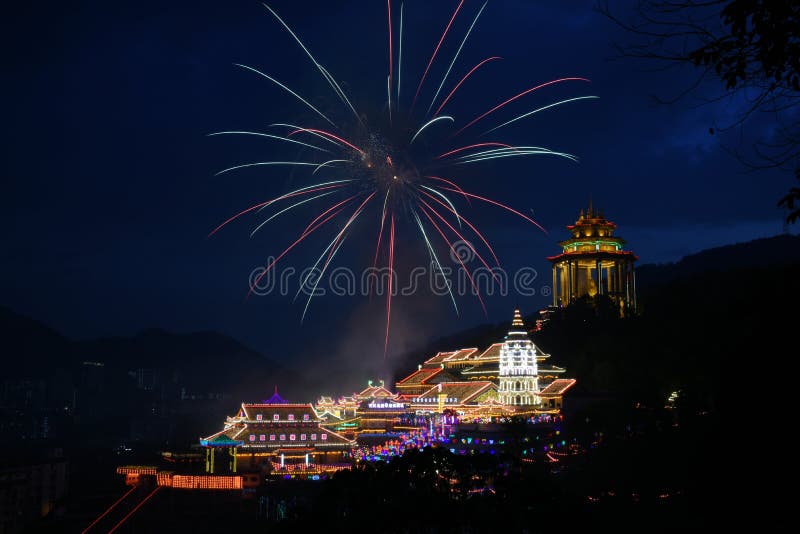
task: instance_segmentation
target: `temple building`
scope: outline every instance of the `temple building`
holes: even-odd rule
[[[620,315],[627,316],[635,313],[637,304],[634,263],[638,258],[633,252],[622,250],[626,240],[614,235],[616,224],[606,219],[600,211],[593,208],[591,204],[585,214],[582,210],[575,224],[567,226],[573,237],[559,243],[562,248],[562,253],[546,258],[553,263],[553,305],[557,307],[565,306],[584,296],[606,295],[619,307]]]
[[[408,403],[409,412],[420,413],[440,413],[448,409],[465,415],[482,413],[509,413],[508,407],[517,407],[517,413],[528,412],[554,412],[561,409],[563,395],[576,381],[562,377],[566,369],[548,363],[550,355],[543,352],[531,341],[519,310],[515,310],[510,330],[503,342],[493,344],[482,352],[475,348],[466,348],[448,352],[440,352],[423,362],[416,371],[398,381],[395,386],[397,390],[397,401]]]
[[[511,327],[501,348],[500,354],[499,377],[499,402],[510,405],[526,405],[541,404],[538,397],[539,391],[537,357],[538,349],[529,338],[519,310],[515,309]]]
[[[227,418],[222,430],[200,440],[200,445],[207,450],[206,470],[210,473],[244,470],[257,470],[267,467],[274,474],[294,472],[321,472],[338,469],[349,461],[348,457],[355,443],[336,432],[321,426],[321,421],[311,404],[292,404],[281,398],[277,392],[268,400],[257,404],[242,403],[237,415]],[[227,461],[227,466],[218,463],[223,458]]]
[[[550,356],[539,349],[529,337],[529,332],[518,309],[514,313],[508,333],[502,342],[492,344],[483,352],[474,347],[438,353],[424,361],[414,372],[396,382],[394,393],[381,381],[374,384],[371,380],[363,391],[336,400],[328,396],[320,397],[315,405],[287,403],[276,391],[271,398],[260,403],[242,403],[237,415],[227,417],[222,429],[200,440],[200,444],[206,451],[206,471],[211,474],[268,471],[273,475],[308,475],[338,470],[349,464],[357,444],[433,424],[453,424],[458,419],[470,421],[519,416],[527,417],[554,416],[561,412],[564,394],[575,384],[576,380],[563,377],[565,369],[548,363]]]

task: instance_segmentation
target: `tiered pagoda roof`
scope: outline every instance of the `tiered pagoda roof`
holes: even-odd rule
[[[633,252],[622,250],[626,240],[614,235],[617,225],[604,217],[600,211],[593,208],[590,201],[590,206],[586,212],[581,210],[578,220],[572,225],[568,225],[567,228],[573,237],[559,243],[563,253],[546,258],[552,262],[557,262],[567,258],[588,255],[595,257],[611,257],[628,256],[635,260],[639,259]]]

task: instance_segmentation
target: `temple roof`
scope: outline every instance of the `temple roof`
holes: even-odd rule
[[[492,360],[496,359],[499,360],[500,354],[503,345],[502,341],[501,343],[494,343],[489,347],[482,353],[475,358],[475,360]]]
[[[264,446],[268,448],[334,446],[352,446],[354,442],[333,431],[314,425],[307,427],[297,427],[289,425],[272,426],[267,424],[254,424],[250,423],[238,439],[245,446]],[[260,435],[265,435],[265,440],[261,442]],[[306,440],[301,439],[302,434],[306,434]],[[275,435],[275,440],[270,440],[271,435]],[[281,435],[285,437],[284,441],[279,439]],[[296,440],[290,439],[293,434]],[[317,439],[311,439],[313,434]]]
[[[447,358],[455,354],[458,351],[450,351],[448,352],[439,352],[435,355],[427,360],[424,361],[423,365],[427,366],[430,365],[438,365],[442,363]]]
[[[557,379],[552,382],[546,387],[540,391],[539,395],[544,396],[557,396],[562,395],[565,391],[571,387],[576,383],[576,379]]]
[[[563,373],[567,370],[564,368],[553,365],[544,366],[538,365],[538,371],[539,375],[551,373]]]
[[[520,310],[515,308],[510,329],[506,337],[506,341],[530,341],[527,330],[521,316]]]
[[[354,396],[359,399],[376,398],[394,398],[397,394],[391,392],[382,386],[370,386]]]
[[[275,415],[278,415],[278,421],[289,421],[292,415],[294,422],[313,422],[319,420],[311,404],[275,404],[271,403],[257,404],[249,404],[243,403],[242,410],[243,418],[248,421],[257,421],[259,414],[264,422],[270,422],[275,421]]]
[[[438,395],[443,394],[448,398],[454,398],[458,404],[468,403],[472,401],[481,394],[497,386],[491,381],[465,381],[463,382],[448,382],[439,384],[419,395],[420,398],[429,398],[438,399]]]
[[[548,261],[555,262],[564,259],[570,259],[579,258],[583,256],[587,258],[591,257],[593,259],[606,259],[629,258],[634,261],[638,261],[638,256],[631,251],[617,250],[618,251],[604,250],[596,251],[592,251],[577,251],[565,252],[552,256],[545,257]]]
[[[462,361],[468,359],[479,350],[476,348],[463,348],[455,351],[445,352],[440,352],[435,355],[424,362],[423,366],[436,365],[448,362]]]
[[[549,261],[556,262],[566,258],[579,258],[583,257],[595,259],[612,259],[629,258],[635,260],[639,259],[632,252],[621,250],[626,240],[614,235],[617,225],[604,217],[600,211],[593,208],[590,201],[589,209],[585,213],[582,209],[575,224],[566,226],[571,235],[570,239],[558,243],[562,248],[562,254],[546,257]]]
[[[399,381],[396,386],[399,388],[401,387],[416,386],[425,384],[430,379],[444,370],[440,367],[434,368],[421,368],[405,378]]]
[[[275,386],[274,393],[269,399],[264,401],[264,404],[287,404],[288,402],[279,395],[277,386]]]
[[[229,436],[225,433],[218,433],[212,438],[201,439],[201,445],[209,447],[236,447],[242,445],[242,441],[234,439]]]

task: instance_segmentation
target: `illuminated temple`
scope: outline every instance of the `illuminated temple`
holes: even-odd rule
[[[562,247],[562,253],[548,258],[553,264],[553,305],[558,307],[567,305],[584,296],[594,297],[598,295],[604,295],[611,299],[618,307],[621,315],[625,316],[636,312],[636,288],[634,262],[638,259],[634,253],[623,249],[626,240],[614,235],[616,224],[606,219],[600,211],[593,208],[591,204],[585,214],[582,210],[576,223],[567,227],[572,237],[558,244]]]
[[[548,363],[550,356],[539,349],[530,339],[519,310],[515,310],[510,329],[504,341],[493,344],[482,352],[475,348],[467,348],[449,352],[440,352],[427,360],[413,373],[397,382],[398,399],[408,403],[411,408],[418,411],[440,411],[445,408],[450,408],[465,416],[475,413],[490,412],[489,406],[495,406],[514,409],[498,410],[498,413],[556,413],[561,409],[563,393],[575,383],[574,379],[563,378],[565,369]]]
[[[455,424],[460,421],[490,421],[511,417],[533,418],[561,414],[564,393],[575,384],[575,379],[564,378],[565,369],[549,363],[550,355],[545,353],[531,340],[519,310],[514,310],[513,318],[506,338],[481,351],[477,348],[465,348],[436,354],[421,363],[415,371],[395,383],[395,391],[391,391],[383,381],[372,383],[360,392],[337,398],[323,396],[314,404],[290,404],[276,393],[263,403],[243,403],[236,415],[227,417],[222,429],[200,440],[200,444],[205,450],[205,464],[207,473],[219,473],[258,470],[267,467],[273,475],[322,473],[346,468],[353,460],[353,451],[368,440],[382,440],[445,422]]]

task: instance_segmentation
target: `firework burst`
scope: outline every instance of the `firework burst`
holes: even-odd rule
[[[461,0],[451,14],[417,82],[409,105],[401,106],[403,65],[404,5],[394,10],[391,0],[387,0],[387,51],[386,92],[382,113],[372,117],[360,114],[338,82],[316,58],[289,25],[269,5],[263,5],[302,50],[341,104],[341,114],[324,113],[307,99],[274,76],[252,66],[240,64],[234,65],[270,82],[313,113],[314,123],[305,124],[273,123],[267,133],[241,130],[217,132],[209,135],[250,135],[304,148],[309,157],[303,161],[262,161],[243,163],[219,171],[217,175],[253,167],[288,167],[307,168],[309,178],[329,177],[246,208],[215,227],[210,236],[244,215],[259,216],[251,236],[280,215],[301,213],[296,208],[316,204],[322,206],[288,246],[270,261],[252,283],[248,296],[276,264],[313,233],[331,230],[330,240],[312,266],[314,290],[331,264],[355,224],[375,224],[374,268],[385,258],[389,273],[386,297],[386,322],[384,336],[384,355],[388,347],[391,321],[396,234],[400,220],[406,220],[423,241],[433,266],[443,269],[436,249],[449,250],[454,258],[460,258],[453,248],[457,239],[466,242],[479,262],[491,272],[489,262],[466,236],[475,235],[497,266],[501,266],[493,247],[476,226],[457,209],[454,200],[463,199],[469,206],[473,200],[500,208],[545,231],[535,220],[499,201],[465,191],[447,170],[497,159],[537,156],[551,156],[577,161],[575,155],[539,146],[515,145],[498,140],[497,135],[505,127],[566,103],[598,98],[589,94],[556,101],[497,123],[490,123],[496,113],[526,96],[548,86],[584,83],[590,81],[581,77],[566,77],[538,83],[510,97],[502,98],[462,121],[446,113],[447,106],[475,73],[501,57],[489,56],[465,67],[463,75],[455,83],[449,79],[458,66],[461,53],[487,4],[477,9],[437,85],[430,81],[431,67],[440,59],[440,52],[465,4]],[[460,265],[482,306],[483,302],[469,267],[459,259]],[[421,103],[426,93],[426,80],[433,95],[426,109]],[[310,273],[301,282],[296,297],[313,281]],[[311,290],[304,305],[303,319],[316,292]],[[450,290],[449,298],[458,314],[457,302]],[[431,146],[442,148],[431,153]],[[434,245],[441,238],[442,247]]]

